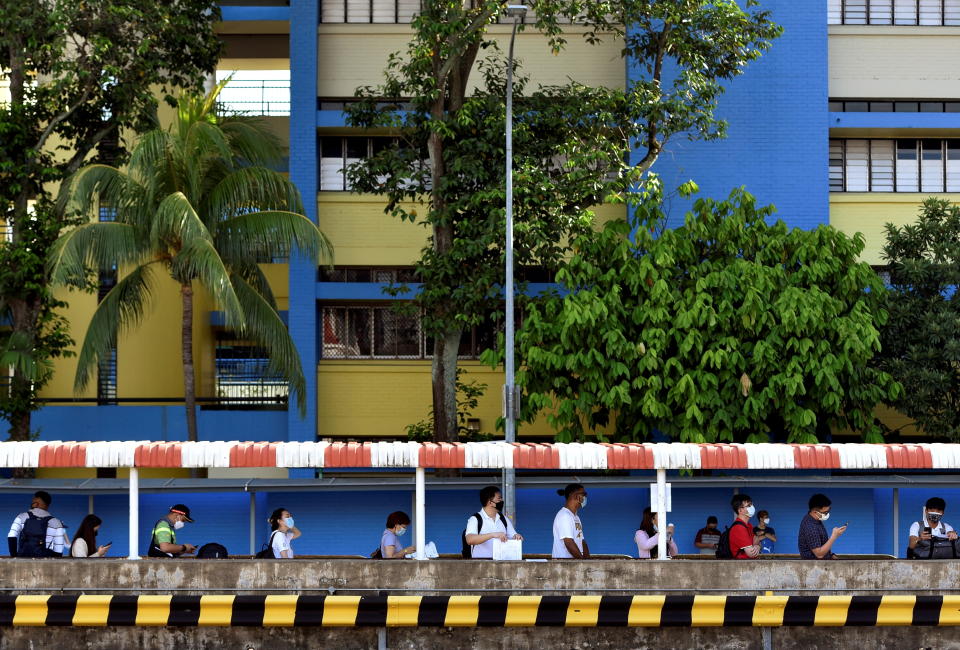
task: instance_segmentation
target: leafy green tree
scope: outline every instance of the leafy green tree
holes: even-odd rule
[[[525,364],[517,379],[528,393],[526,417],[543,410],[564,441],[611,428],[614,440],[643,440],[656,430],[676,440],[689,442],[766,441],[771,434],[795,442],[814,442],[833,427],[851,428],[869,441],[881,440],[872,409],[879,402],[895,398],[899,387],[887,373],[867,366],[879,349],[879,327],[885,320],[882,282],[869,265],[856,261],[863,247],[863,236],[850,237],[825,224],[813,230],[790,229],[781,221],[767,224],[773,207],[758,207],[748,193],[737,189],[725,200],[698,199],[680,228],[660,230],[665,218],[658,193],[653,188],[637,207],[637,229],[623,220],[611,221],[601,232],[582,235],[574,242],[575,255],[556,276],[562,292],[529,307],[518,341]]]
[[[15,336],[28,346],[38,362],[64,355],[71,343],[65,321],[55,313],[61,305],[49,293],[45,265],[47,252],[69,220],[57,211],[51,196],[60,181],[93,159],[115,162],[124,156],[122,133],[150,128],[157,103],[157,88],[161,96],[173,88],[199,88],[214,68],[221,47],[213,29],[220,13],[215,0],[171,0],[163,2],[142,2],[138,0],[102,0],[82,2],[67,0],[0,2],[0,76],[9,83],[9,100],[0,104],[0,218],[8,229],[10,240],[0,247],[0,314],[10,319]],[[0,400],[0,412],[9,422],[11,439],[26,440],[30,435],[31,412],[38,407],[37,395],[46,380],[34,380],[15,367],[11,385]]]
[[[279,160],[282,146],[258,122],[243,118],[218,118],[213,111],[222,83],[204,98],[188,94],[179,99],[177,121],[168,129],[156,129],[143,135],[134,146],[128,166],[123,170],[100,164],[86,166],[70,178],[60,198],[66,207],[87,215],[103,199],[116,209],[116,222],[90,222],[64,233],[51,252],[51,276],[55,282],[83,286],[88,269],[116,264],[126,274],[97,306],[80,352],[75,387],[82,390],[121,332],[137,326],[147,314],[158,274],[165,273],[179,285],[182,305],[182,353],[188,437],[197,440],[193,351],[193,300],[197,286],[208,291],[225,314],[227,326],[268,349],[271,369],[287,379],[302,411],[305,400],[305,383],[299,355],[279,315],[271,290],[256,261],[286,254],[293,248],[314,259],[331,258],[333,248],[304,212],[298,190],[284,175],[268,168]]]
[[[886,295],[885,308],[890,316],[881,332],[882,350],[874,360],[877,367],[890,374],[903,385],[904,392],[889,404],[913,419],[913,423],[930,436],[960,441],[960,291],[960,208],[947,200],[931,198],[925,201],[916,222],[900,227],[887,223],[883,255],[888,264],[890,290]]]
[[[390,56],[382,86],[357,89],[361,102],[348,114],[351,127],[387,129],[400,136],[402,143],[352,167],[353,189],[387,196],[386,213],[429,228],[429,241],[415,267],[423,288],[414,301],[423,310],[425,326],[434,343],[432,363],[434,430],[437,441],[456,438],[456,365],[462,332],[501,310],[498,288],[504,284],[504,75],[505,61],[494,56],[482,71],[481,91],[468,95],[471,77],[479,65],[481,52],[494,46],[486,31],[504,9],[503,0],[424,0],[421,13],[412,21],[413,37],[406,51]],[[759,57],[781,31],[753,1],[741,8],[735,0],[652,2],[645,0],[533,0],[536,26],[556,52],[564,46],[563,21],[573,19],[586,25],[585,38],[594,43],[602,38],[622,39],[624,60],[637,70],[637,79],[626,89],[592,88],[577,84],[537,90],[524,96],[518,87],[515,135],[516,264],[553,268],[563,256],[566,238],[581,232],[593,219],[589,209],[610,194],[623,193],[655,162],[668,138],[681,132],[692,138],[721,138],[725,126],[713,113],[724,82],[740,74],[747,63]],[[635,165],[628,169],[626,160],[632,145],[638,148]],[[383,98],[404,98],[406,105],[383,106]]]

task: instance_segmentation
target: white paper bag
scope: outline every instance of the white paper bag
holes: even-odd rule
[[[439,554],[436,547],[434,542],[431,541],[426,543],[425,548],[424,546],[425,556],[429,559],[439,558]]]
[[[522,541],[514,539],[506,542],[502,542],[498,539],[493,539],[493,560],[506,560],[517,561],[522,560]]]

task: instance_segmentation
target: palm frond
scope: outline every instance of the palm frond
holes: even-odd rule
[[[136,227],[129,224],[116,222],[96,222],[80,226],[63,234],[52,246],[47,259],[47,268],[53,284],[82,286],[87,273],[92,269],[103,269],[115,265],[120,266],[140,263],[143,259],[146,252],[138,244]]]
[[[190,199],[197,202],[202,195],[201,189],[204,185],[204,181],[210,172],[221,173],[233,167],[235,157],[227,137],[217,125],[207,122],[200,121],[190,125],[184,142],[184,152],[187,165],[187,177],[190,188]]]
[[[279,315],[255,289],[239,276],[235,274],[231,277],[238,298],[243,307],[247,324],[244,336],[267,349],[270,360],[269,369],[283,376],[290,383],[290,391],[296,399],[300,416],[304,417],[306,413],[306,383],[299,354],[286,327]]]
[[[232,117],[222,119],[219,125],[231,143],[231,147],[243,160],[252,165],[275,166],[282,161],[285,150],[283,144],[280,139],[268,130],[262,120],[246,117]]]
[[[155,129],[139,136],[131,154],[127,168],[130,175],[144,185],[148,185],[158,170],[167,170],[171,150],[176,146],[173,136],[163,129]]]
[[[242,278],[267,301],[271,308],[277,310],[278,308],[275,297],[266,276],[258,264],[254,262],[246,261],[247,262],[233,263],[230,266],[232,273]]]
[[[118,334],[137,327],[143,319],[147,310],[147,305],[152,295],[152,265],[148,264],[138,267],[118,282],[107,294],[99,304],[91,320],[79,354],[74,386],[75,392],[80,393],[85,389],[100,360],[108,356],[117,342]]]
[[[221,220],[254,210],[284,210],[302,214],[304,211],[299,191],[287,177],[275,171],[258,166],[238,168],[222,178],[209,192],[200,212],[213,218]]]
[[[229,271],[211,241],[205,238],[195,238],[186,242],[171,262],[172,274],[179,283],[196,279],[211,293],[218,305],[225,313],[227,325],[239,332],[244,331],[245,322],[244,313],[232,285]]]
[[[295,248],[312,261],[323,263],[333,263],[333,245],[311,220],[303,215],[284,211],[260,211],[236,216],[222,222],[216,234],[217,247],[226,259],[248,259],[253,255],[275,255],[278,251],[283,252]]]
[[[153,216],[150,235],[151,241],[159,248],[177,241],[184,242],[200,239],[211,240],[211,235],[199,217],[189,199],[181,192],[175,192],[168,195],[161,200]]]
[[[109,165],[93,164],[80,169],[69,178],[62,186],[57,199],[58,208],[60,212],[69,214],[75,212],[90,216],[99,203],[105,203],[115,207],[122,203],[141,198],[144,194],[143,189],[137,182],[122,171]]]

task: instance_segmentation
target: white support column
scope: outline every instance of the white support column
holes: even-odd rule
[[[666,473],[666,469],[657,469],[657,494],[656,507],[659,533],[658,536],[658,560],[667,560],[667,529],[666,494],[666,483],[665,479]]]
[[[417,467],[415,477],[415,524],[414,522],[415,532],[416,560],[425,560],[425,546],[426,542],[425,535],[425,470],[421,467]]]
[[[251,556],[256,554],[256,495],[254,492],[250,492],[249,507],[249,547]]]
[[[894,487],[893,490],[892,520],[893,530],[893,556],[900,558],[899,547],[899,488]]]
[[[132,466],[129,471],[129,550],[128,559],[133,560],[139,560],[139,479],[138,468]]]

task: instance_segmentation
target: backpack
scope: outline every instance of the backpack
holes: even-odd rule
[[[930,540],[918,540],[914,549],[907,548],[906,555],[908,559],[958,559],[957,541],[941,537],[934,537]],[[918,522],[919,530],[923,531],[923,526]]]
[[[277,559],[274,551],[272,545],[273,536],[280,531],[273,531],[267,543],[263,544],[260,551],[255,554],[254,559]]]
[[[730,544],[730,536],[731,526],[727,526],[720,536],[715,553],[715,557],[718,559],[734,559],[734,555],[731,551]],[[733,525],[741,525],[750,529],[746,524],[738,519],[734,523]],[[752,534],[752,529],[749,530]]]
[[[465,559],[471,559],[472,557],[471,545],[468,544],[466,540],[466,528],[462,531],[461,538],[462,546],[461,553],[461,557]],[[478,512],[473,515],[477,520],[478,524],[478,535],[482,529],[483,521],[479,512]],[[505,530],[509,530],[506,519],[502,513],[498,512],[499,517],[504,526]]]
[[[218,543],[207,543],[200,547],[196,555],[197,559],[224,559],[228,558],[227,549],[222,545]]]
[[[379,547],[374,551],[368,556],[372,559],[384,559],[380,547]]]
[[[59,554],[46,547],[46,535],[49,521],[53,518],[52,516],[38,517],[28,510],[27,517],[21,529],[18,542],[17,556],[34,558],[49,557],[61,557],[63,553]]]

